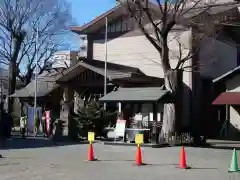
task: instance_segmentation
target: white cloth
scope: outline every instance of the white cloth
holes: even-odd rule
[[[20,127],[23,128],[25,127],[26,123],[26,117],[21,117],[20,120]]]

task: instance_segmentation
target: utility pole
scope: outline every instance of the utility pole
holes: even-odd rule
[[[108,32],[108,20],[106,16],[105,21],[105,59],[104,74],[104,96],[106,95],[107,91],[107,48]],[[104,103],[104,109],[106,112],[106,103]]]
[[[34,89],[35,89],[34,94],[34,122],[37,115],[37,81],[38,65],[38,45],[39,37],[38,37],[39,35],[38,26],[36,32],[35,47],[36,52],[35,61],[35,74]]]
[[[2,121],[3,117],[3,111],[4,107],[3,100],[3,71],[2,73],[3,70],[1,60],[0,62],[0,76],[1,80],[0,78],[1,90],[1,117],[0,121]]]

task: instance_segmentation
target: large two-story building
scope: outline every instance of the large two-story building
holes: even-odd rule
[[[107,62],[122,65],[138,69],[143,74],[148,78],[156,78],[160,80],[151,86],[159,87],[162,85],[164,76],[160,61],[160,57],[159,53],[140,31],[133,20],[129,18],[124,7],[120,4],[81,27],[73,27],[72,31],[84,37],[85,46],[84,47],[86,58],[85,63],[97,61],[105,62],[105,55],[107,54]],[[186,62],[185,66],[196,67],[199,68],[191,68],[183,72],[183,81],[185,85],[184,89],[183,115],[185,125],[188,126],[190,122],[196,122],[202,131],[208,131],[208,134],[215,134],[214,127],[218,131],[215,127],[214,120],[211,115],[211,106],[212,96],[210,92],[212,89],[212,80],[233,68],[239,64],[238,41],[238,34],[233,27],[226,23],[220,25],[221,27],[217,37],[208,37],[198,45],[199,51],[190,59]],[[192,48],[194,32],[192,28],[179,25],[174,27],[169,36],[170,59],[172,68],[176,65],[178,61],[177,57],[179,52],[179,47],[176,39],[178,39],[184,48],[182,50],[183,54],[188,52]],[[207,12],[195,9],[188,14],[187,18],[192,18],[206,13],[211,16],[217,16],[236,20],[239,15],[238,6],[232,3],[213,5]],[[108,21],[108,30],[107,53],[105,52],[105,31],[106,17]],[[150,103],[142,106],[141,110],[148,112],[154,107]],[[146,82],[142,82],[141,86],[150,87]],[[146,23],[146,27],[151,31],[151,26]],[[157,111],[162,111],[162,106],[157,108]],[[135,84],[135,88],[140,86],[140,84]],[[129,81],[133,81],[133,78],[128,78]],[[148,116],[147,112],[144,116]],[[122,77],[121,82],[124,82]],[[207,126],[209,128],[203,128]]]
[[[128,15],[125,8],[120,3],[110,10],[99,16],[90,22],[80,27],[72,27],[71,30],[79,35],[84,42],[81,46],[82,50],[79,54],[79,61],[76,61],[68,68],[55,78],[56,83],[60,85],[64,90],[63,103],[59,118],[65,119],[67,125],[70,120],[68,115],[72,108],[77,109],[79,103],[80,107],[86,99],[94,98],[98,99],[104,95],[104,63],[107,58],[107,91],[108,93],[120,87],[117,100],[127,104],[131,102],[132,114],[139,112],[143,113],[143,119],[151,119],[149,112],[154,112],[153,120],[160,120],[158,113],[162,114],[163,108],[162,103],[157,103],[163,98],[164,92],[160,92],[164,76],[161,64],[159,52],[153,46],[145,37],[136,25],[136,24]],[[238,21],[239,13],[237,3],[226,3],[213,5],[206,11],[197,8],[188,13],[186,17],[191,18],[204,15],[218,17],[227,20],[228,23],[219,24],[218,33],[216,37],[207,37],[196,47],[200,49],[183,66],[188,66],[183,73],[184,91],[183,95],[182,114],[185,126],[189,126],[193,123],[198,126],[202,133],[215,136],[220,131],[216,126],[217,120],[212,112],[212,108],[211,103],[213,99],[212,92],[213,85],[212,80],[232,69],[240,64],[238,42],[239,36],[234,25]],[[181,43],[181,52],[184,54],[188,53],[193,47],[194,28],[179,24],[173,28],[169,35],[170,61],[172,67],[175,67],[178,61],[179,51],[178,41]],[[107,29],[107,47],[105,41],[106,19],[108,24]],[[151,33],[152,29],[150,24],[146,23],[146,27]],[[156,6],[152,3],[150,8]]]

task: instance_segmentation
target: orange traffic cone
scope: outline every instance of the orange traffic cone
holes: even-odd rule
[[[92,143],[89,144],[88,157],[88,161],[94,161],[95,160],[94,156],[94,152]]]
[[[184,148],[184,146],[182,146],[182,148],[180,156],[180,161],[179,168],[184,169],[189,169],[189,168],[186,163],[186,156]]]
[[[141,148],[140,145],[138,145],[136,155],[136,165],[143,165],[142,158]]]

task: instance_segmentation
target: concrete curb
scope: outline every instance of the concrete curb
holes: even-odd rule
[[[124,146],[136,146],[136,144],[134,143],[130,143],[116,142],[104,142],[104,145],[109,145]],[[142,144],[141,147],[145,147],[158,148],[171,147],[167,144]]]

